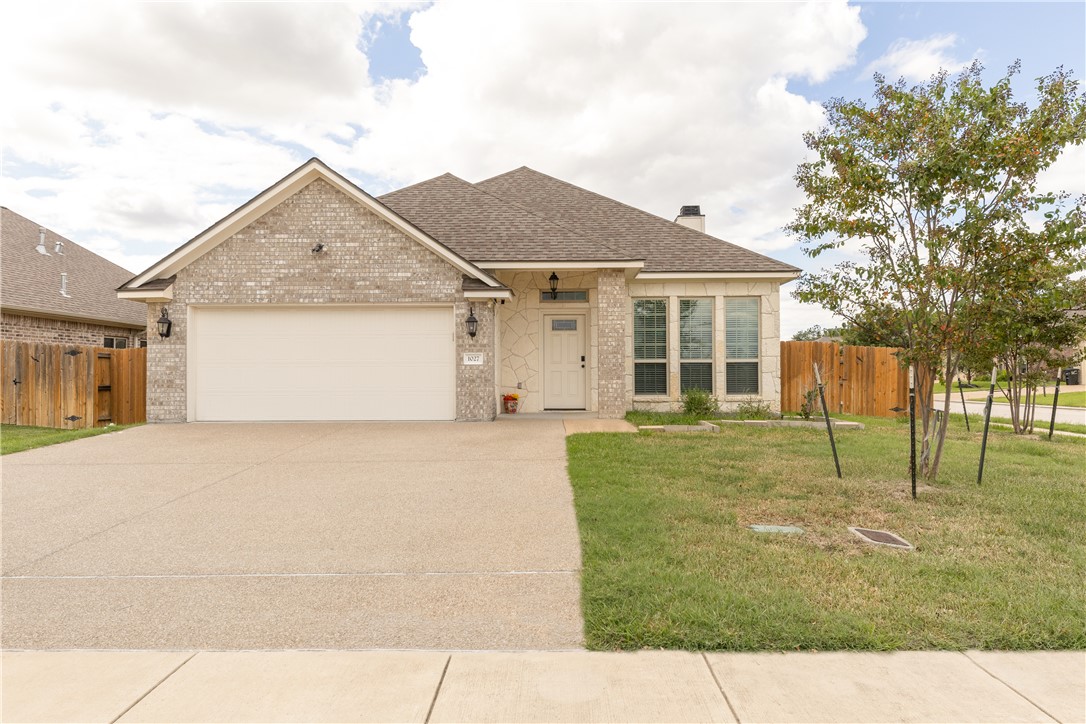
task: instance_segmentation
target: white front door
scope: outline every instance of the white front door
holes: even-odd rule
[[[586,409],[586,380],[587,366],[585,344],[585,315],[549,315],[544,317],[544,409]]]

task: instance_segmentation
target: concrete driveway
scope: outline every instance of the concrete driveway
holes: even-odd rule
[[[580,553],[560,419],[489,424],[423,423],[236,424],[153,425],[3,457],[2,634],[4,648],[264,649],[293,648],[564,649],[583,645],[579,600]]]

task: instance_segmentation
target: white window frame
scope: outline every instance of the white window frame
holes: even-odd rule
[[[670,306],[668,297],[639,297],[632,300],[631,308],[633,319],[631,330],[633,337],[633,348],[632,352],[634,376],[633,375],[634,396],[638,398],[650,398],[667,399],[670,392],[670,366],[668,336],[670,332],[670,321],[669,316]],[[636,306],[638,302],[648,302],[646,301],[661,302],[664,306],[663,316],[664,320],[664,358],[654,358],[650,359],[637,357],[636,326],[637,321]],[[645,364],[662,365],[664,369],[664,392],[637,392],[637,364]]]
[[[678,358],[680,395],[684,390],[682,384],[682,370],[684,364],[710,364],[709,378],[710,382],[709,394],[715,394],[715,362],[713,355],[715,344],[714,334],[715,330],[715,307],[713,297],[678,297],[678,317],[679,321],[678,336]],[[683,301],[696,301],[706,303],[709,308],[709,329],[710,333],[709,340],[709,357],[683,358],[682,327],[682,305]]]
[[[762,366],[760,357],[762,332],[761,305],[761,297],[753,296],[724,297],[724,348],[723,352],[724,362],[725,385],[724,390],[726,398],[735,399],[743,399],[753,396],[761,397],[761,380]],[[727,312],[729,302],[753,300],[756,306],[755,315],[755,322],[757,331],[756,353],[755,357],[733,357],[729,356],[727,340],[728,334],[728,316]],[[730,363],[756,363],[757,369],[755,377],[756,383],[756,390],[751,392],[733,393],[728,392],[729,367]]]

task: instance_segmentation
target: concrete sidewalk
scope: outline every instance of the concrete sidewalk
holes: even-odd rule
[[[3,654],[3,721],[200,722],[208,721],[599,722],[1083,722],[1086,718],[1086,652],[710,653],[647,651],[634,653],[564,652],[314,651],[206,652],[106,651],[8,651]]]

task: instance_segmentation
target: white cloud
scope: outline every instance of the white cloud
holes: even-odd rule
[[[962,70],[975,58],[980,56],[979,49],[971,58],[963,59],[954,58],[951,53],[958,41],[957,35],[950,33],[931,36],[925,39],[913,40],[902,38],[893,41],[885,53],[867,66],[862,75],[869,76],[877,71],[892,81],[902,77],[909,81],[916,82],[925,81],[940,70],[945,70],[952,73]]]
[[[5,154],[2,187],[4,204],[134,269],[170,250],[314,154],[378,192],[448,171],[473,181],[525,164],[668,217],[685,203],[701,203],[711,232],[766,252],[791,245],[779,231],[801,199],[790,176],[805,151],[800,134],[819,125],[822,109],[787,88],[791,78],[816,83],[852,63],[865,31],[857,9],[842,2],[801,4],[691,4],[676,8],[666,4],[435,3],[410,15],[411,36],[427,68],[422,78],[373,85],[368,74],[366,21],[376,13],[394,15],[400,7],[381,4],[68,4],[7,4],[4,23],[15,28],[0,51],[7,97],[20,99],[2,111]]]

